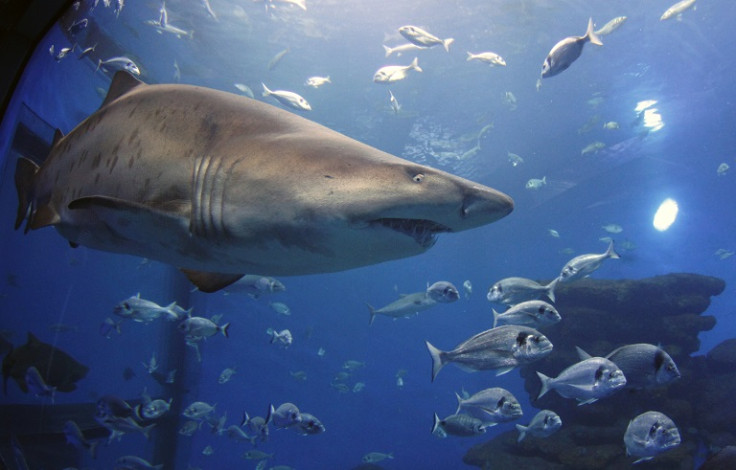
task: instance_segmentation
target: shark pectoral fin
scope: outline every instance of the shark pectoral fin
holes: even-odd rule
[[[68,208],[73,211],[90,211],[92,216],[106,225],[115,235],[127,240],[147,243],[161,233],[188,233],[189,219],[180,208],[173,207],[174,210],[163,209],[144,204],[106,196],[88,196],[73,200],[69,203]]]
[[[228,286],[236,282],[243,277],[243,274],[213,273],[185,269],[181,269],[181,272],[185,274],[191,283],[195,285],[200,291],[207,293],[215,292]]]
[[[26,157],[21,157],[16,161],[15,182],[19,203],[14,227],[17,230],[25,219],[28,217],[32,201],[32,193],[34,178],[40,167],[34,162]],[[30,229],[27,224],[26,232]]]

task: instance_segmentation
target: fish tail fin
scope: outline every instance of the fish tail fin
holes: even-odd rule
[[[97,65],[95,71],[95,73],[101,68],[102,64],[102,59],[98,59]]]
[[[602,46],[603,44],[598,36],[598,35],[595,34],[594,30],[592,16],[589,20],[588,26],[585,37],[592,43],[598,45],[598,46]]]
[[[448,38],[442,41],[443,46],[447,53],[448,51],[449,53],[449,48],[452,43],[454,42],[454,38]]]
[[[456,414],[458,414],[462,408],[463,402],[464,399],[456,392],[455,393],[457,399],[458,405],[455,415]]]
[[[367,307],[368,305],[370,315],[369,322],[369,326],[372,325],[375,319],[376,315],[374,307],[373,307],[369,304],[366,303]]]
[[[525,438],[528,427],[518,424],[516,424],[516,428],[519,433],[520,433],[517,439],[517,443],[522,441]]]
[[[392,54],[393,50],[393,49],[388,46],[385,45],[385,44],[381,46],[383,46],[385,53],[385,57],[387,58]]]
[[[386,457],[388,458],[386,459],[394,459],[393,452],[389,453],[388,453]]]
[[[275,409],[273,405],[271,404],[270,403],[266,418],[265,423],[265,424],[269,424],[272,422],[274,413],[275,413]]]
[[[498,322],[498,318],[500,314],[494,309],[492,309],[493,317],[493,327],[491,328],[496,328]]]
[[[440,350],[432,345],[429,341],[425,341],[427,347],[431,356],[432,360],[432,374],[431,378],[433,382],[436,376],[445,364],[445,362],[443,359],[443,351]]]
[[[228,332],[228,328],[230,327],[230,323],[226,323],[218,327],[218,328],[225,337],[227,338],[229,337]]]
[[[439,417],[435,411],[433,419],[433,425],[431,433],[433,434],[437,431],[441,424],[441,421]]]
[[[616,259],[620,259],[620,255],[614,251],[614,243],[612,239],[607,250],[605,254],[607,258]]]
[[[262,82],[262,86],[264,90],[262,96],[267,97],[271,95],[272,93],[272,91],[263,83]]]
[[[418,62],[418,57],[415,57],[413,61],[411,62],[410,67],[417,71],[418,72],[422,72],[423,70],[419,67]]]
[[[18,199],[18,209],[14,228],[17,230],[25,219],[31,219],[34,181],[39,168],[37,164],[28,158],[22,157],[16,161],[15,182]],[[28,223],[25,230],[27,232],[29,228]]]
[[[250,420],[250,418],[247,412],[245,410],[243,413],[243,417],[240,424],[241,427],[248,423]]]
[[[466,61],[470,61],[474,59],[474,54],[468,51],[466,51],[467,55]]]
[[[549,283],[546,287],[546,294],[551,301],[555,303],[555,296],[554,291],[560,279],[561,278],[557,277]]]
[[[537,374],[541,381],[542,385],[542,386],[538,395],[537,396],[537,400],[539,399],[547,393],[551,388],[550,384],[551,378],[542,373],[537,371]]]
[[[157,424],[155,423],[153,423],[149,425],[142,428],[141,432],[142,432],[146,439],[149,439],[150,432],[152,428]]]

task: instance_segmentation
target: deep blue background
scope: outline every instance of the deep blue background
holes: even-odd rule
[[[728,287],[707,312],[718,317],[717,329],[702,336],[702,353],[733,333],[734,257],[723,260],[713,254],[719,249],[736,250],[734,211],[736,170],[717,176],[718,164],[736,165],[733,90],[736,3],[725,0],[703,2],[677,20],[658,21],[671,0],[641,2],[617,1],[309,1],[307,12],[286,5],[267,15],[263,3],[210,1],[220,21],[209,18],[199,1],[168,1],[169,22],[195,32],[192,40],[159,34],[143,21],[158,18],[158,2],[129,0],[118,18],[101,4],[90,14],[87,3],[64,18],[63,25],[84,16],[92,25],[76,39],[85,47],[99,42],[93,60],[78,60],[72,55],[56,63],[47,50],[71,45],[61,26],[51,31],[31,61],[1,127],[0,156],[4,154],[0,212],[0,326],[17,346],[29,331],[67,351],[91,368],[75,393],[56,397],[59,403],[86,402],[109,392],[133,399],[146,387],[155,397],[163,394],[140,366],[155,351],[163,370],[178,368],[189,391],[186,400],[217,403],[217,414],[228,412],[228,425],[239,422],[242,411],[264,416],[269,403],[291,401],[320,418],[328,429],[324,435],[304,437],[277,430],[263,449],[277,454],[274,462],[302,469],[351,468],[369,451],[394,452],[386,468],[457,468],[467,447],[485,438],[439,440],[429,434],[434,411],[443,416],[455,412],[454,392],[498,386],[510,389],[524,403],[524,423],[534,415],[516,371],[498,378],[491,373],[469,374],[449,366],[430,384],[430,362],[424,340],[446,350],[492,324],[491,306],[484,298],[489,285],[506,276],[551,279],[572,255],[560,251],[569,247],[577,254],[605,250],[603,224],[617,223],[625,230],[614,238],[637,244],[618,261],[606,262],[594,278],[640,278],[672,272],[695,272],[725,278]],[[479,181],[510,194],[517,201],[514,213],[501,222],[469,232],[443,236],[432,250],[421,256],[336,274],[281,279],[288,290],[272,299],[289,304],[292,316],[279,316],[263,301],[235,295],[171,294],[180,274],[155,262],[141,265],[138,258],[72,248],[50,228],[25,235],[11,230],[16,208],[12,157],[7,152],[21,102],[66,133],[99,106],[110,76],[95,71],[96,59],[126,54],[137,62],[147,83],[173,82],[174,59],[181,69],[181,81],[237,92],[232,83],[246,83],[260,98],[260,84],[301,93],[314,107],[307,117],[381,149]],[[212,337],[202,346],[204,361],[198,365],[190,349],[181,357],[166,358],[166,344],[182,340],[172,323],[123,324],[123,334],[105,340],[97,329],[116,303],[136,293],[162,304],[176,300],[203,316],[222,314],[231,325],[230,338]],[[420,25],[439,36],[456,38],[449,54],[438,48],[417,53],[423,70],[390,87],[404,108],[397,117],[389,111],[387,86],[371,83],[374,71],[385,64],[408,64],[415,54],[384,58],[381,43],[400,44],[396,28],[405,24]],[[369,329],[366,302],[378,307],[440,279],[460,285],[468,278],[474,285],[473,296],[404,321],[379,317]],[[534,90],[544,56],[561,37],[583,34],[589,15],[599,26],[619,14],[630,17],[621,29],[603,38],[604,47],[588,45],[570,69]],[[204,427],[193,438],[181,437],[178,467],[224,468],[243,465],[240,455],[251,446],[212,435]],[[134,434],[103,448],[91,468],[109,468],[111,460],[131,452],[150,459],[154,443]],[[365,382],[363,392],[342,394],[328,385],[348,358],[367,363],[345,383]],[[650,224],[656,208],[666,196],[678,200],[681,214],[669,232],[657,233]],[[666,126],[651,134],[637,121],[634,106],[644,99],[654,99]],[[272,347],[265,332],[268,327],[292,329],[295,344],[285,351]],[[496,51],[507,60],[505,69],[465,61],[466,52]],[[476,145],[473,135],[490,122],[495,127],[482,138],[480,153],[463,162],[439,153],[461,154]],[[3,403],[39,403],[12,384]],[[333,83],[316,90],[302,85],[310,75],[330,75]],[[581,149],[597,140],[608,146],[596,155],[580,156]],[[235,366],[238,370],[229,384],[216,383],[222,368]],[[546,176],[548,185],[535,192],[525,189],[526,180]],[[266,69],[271,57],[288,46],[290,51],[273,71]],[[78,327],[76,331],[55,334],[48,326],[57,322]],[[506,152],[522,155],[525,164],[512,168]],[[121,371],[129,365],[138,377],[124,382]],[[596,115],[600,121],[584,134],[577,131]],[[503,100],[508,90],[517,98],[516,110]],[[403,388],[396,387],[397,370],[406,369]],[[306,371],[307,381],[296,381],[288,372]],[[618,120],[619,130],[603,130],[602,123]],[[512,428],[512,422],[489,430],[489,435]],[[207,444],[215,449],[211,457],[200,454]],[[561,234],[559,240],[547,234],[550,227]]]

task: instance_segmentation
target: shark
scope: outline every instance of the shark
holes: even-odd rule
[[[421,254],[433,246],[439,233],[464,231],[497,221],[513,211],[513,200],[502,192],[434,168],[407,161],[350,138],[317,123],[259,101],[205,87],[175,84],[146,84],[124,71],[116,72],[101,107],[64,136],[58,130],[48,156],[41,164],[23,156],[16,161],[15,180],[19,200],[15,229],[25,224],[25,232],[51,226],[73,246],[151,258],[180,268],[201,291],[214,293],[251,272],[266,276],[288,276],[335,272]]]

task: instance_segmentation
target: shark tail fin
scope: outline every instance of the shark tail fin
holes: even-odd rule
[[[17,231],[22,222],[31,216],[33,193],[33,189],[35,176],[39,169],[38,165],[28,158],[22,157],[16,162],[15,179],[16,188],[19,203],[14,227]],[[29,228],[27,224],[25,231],[27,232]]]

